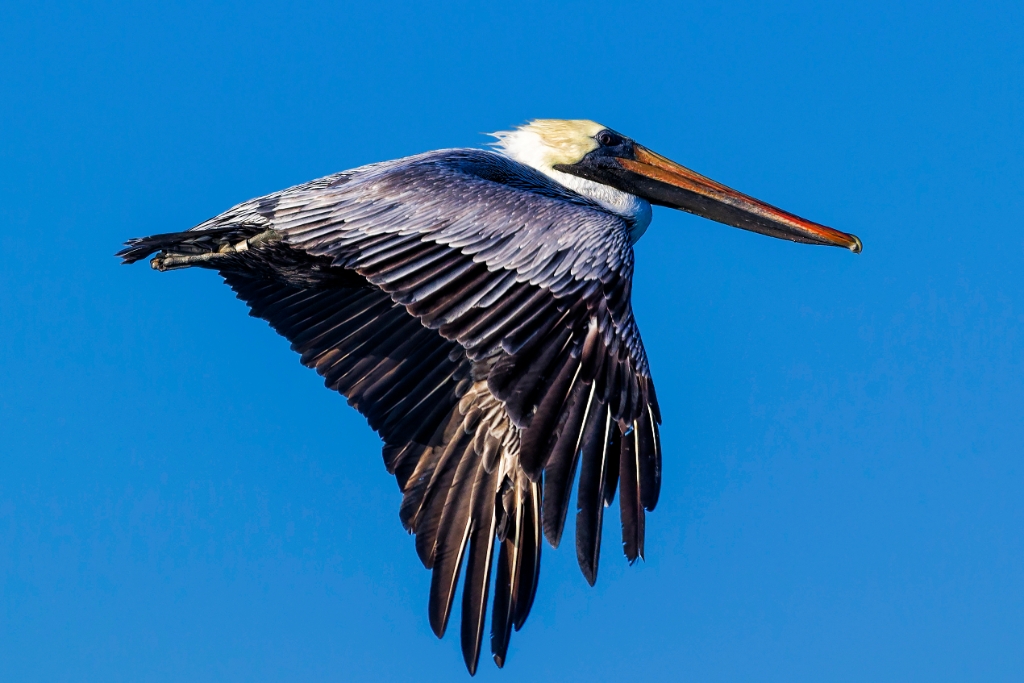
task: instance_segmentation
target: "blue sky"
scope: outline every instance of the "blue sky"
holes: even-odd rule
[[[184,229],[240,201],[341,169],[440,147],[481,145],[482,135],[536,117],[594,118],[703,173],[805,217],[860,235],[865,253],[793,245],[661,209],[638,246],[634,303],[661,398],[665,458],[662,502],[648,518],[647,561],[629,568],[617,550],[616,512],[608,517],[599,584],[587,588],[570,547],[545,551],[538,600],[525,629],[514,636],[504,672],[482,661],[478,680],[813,681],[1016,680],[1024,666],[1024,416],[1024,235],[1024,14],[1019,3],[860,3],[846,8],[794,1],[773,9],[758,3],[538,3],[515,5],[360,3],[183,3],[6,3],[0,10],[0,643],[0,678],[11,681],[460,680],[466,676],[455,636],[436,642],[425,618],[429,580],[398,520],[399,491],[382,466],[376,435],[211,274],[120,267],[112,255],[125,238]]]

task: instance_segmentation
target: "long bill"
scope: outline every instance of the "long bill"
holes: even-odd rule
[[[862,243],[858,237],[804,219],[734,190],[684,167],[636,143],[634,158],[615,158],[621,169],[618,179],[625,190],[642,197],[655,204],[682,210],[725,224],[778,238],[805,243],[844,247],[855,253],[862,252]]]

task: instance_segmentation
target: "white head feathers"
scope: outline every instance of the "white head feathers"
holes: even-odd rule
[[[558,164],[573,165],[600,145],[594,137],[607,127],[593,121],[581,120],[537,119],[521,126],[514,130],[492,133],[497,140],[494,144],[501,153],[546,175],[562,185],[597,202],[611,211],[627,218],[632,222],[631,241],[635,242],[643,234],[651,220],[651,205],[645,200],[603,184],[553,169]]]

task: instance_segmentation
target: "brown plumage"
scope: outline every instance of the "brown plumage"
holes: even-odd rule
[[[633,244],[648,226],[652,202],[697,213],[743,228],[797,241],[860,248],[860,240],[780,211],[680,167],[615,132],[589,121],[541,121],[498,136],[504,151],[446,150],[344,172],[240,204],[189,231],[131,240],[119,254],[127,264],[152,255],[157,271],[195,266],[217,270],[251,310],[289,340],[302,361],[361,412],[384,441],[383,460],[403,491],[400,521],[414,535],[418,557],[432,573],[428,607],[430,626],[439,637],[445,633],[462,574],[461,646],[468,670],[476,671],[491,601],[490,649],[498,667],[505,663],[512,630],[522,628],[537,594],[542,535],[555,547],[561,540],[577,470],[576,553],[582,573],[591,585],[597,579],[604,511],[619,496],[623,552],[631,563],[644,554],[645,514],[657,505],[661,482],[660,412],[643,345],[632,312]]]

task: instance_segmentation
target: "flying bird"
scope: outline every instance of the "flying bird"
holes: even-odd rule
[[[414,535],[418,557],[432,573],[428,607],[429,623],[438,638],[444,635],[462,571],[461,647],[470,674],[477,670],[490,594],[490,649],[497,666],[503,667],[512,630],[521,628],[531,610],[538,584],[542,537],[556,548],[561,540],[577,470],[576,553],[584,577],[592,586],[597,576],[603,512],[618,492],[623,551],[630,564],[644,555],[645,514],[657,506],[661,481],[661,412],[631,303],[634,245],[650,225],[653,204],[678,209],[736,227],[791,241],[861,250],[859,238],[803,219],[726,187],[677,164],[609,128],[588,120],[536,120],[496,136],[493,149],[446,149],[348,170],[242,203],[187,231],[129,240],[118,254],[126,264],[148,257],[158,272],[196,266],[216,270],[251,310],[289,340],[303,363],[323,376],[326,386],[344,395],[382,438],[384,463],[403,491],[400,521]]]

